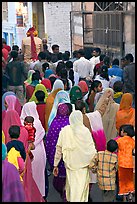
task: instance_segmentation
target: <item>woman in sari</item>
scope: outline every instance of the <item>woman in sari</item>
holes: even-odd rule
[[[32,116],[34,119],[34,126],[36,129],[34,145],[35,145],[35,149],[33,150],[31,150],[33,155],[34,155],[34,158],[32,162],[32,174],[35,181],[37,185],[42,196],[45,196],[45,177],[46,159],[46,154],[43,139],[45,135],[45,131],[39,119],[39,116],[37,110],[36,105],[34,101],[26,103],[24,106],[23,106],[20,118],[21,118],[21,123],[24,124],[24,120],[26,116]]]
[[[53,106],[48,120],[48,128],[49,128],[52,122],[56,115],[57,111],[57,110],[59,103],[70,103],[70,99],[69,95],[66,91],[62,90],[60,90],[56,95],[56,97],[55,97]]]
[[[49,163],[51,168],[53,169],[54,165],[54,157],[56,148],[56,144],[58,139],[61,128],[66,127],[64,126],[69,125],[69,116],[72,111],[72,105],[68,103],[63,103],[65,104],[59,104],[57,111],[57,115],[56,116],[52,122],[48,131],[48,133],[46,137],[46,147],[47,159]],[[61,160],[58,167],[59,168],[59,172],[58,176],[53,178],[53,184],[55,188],[60,194],[61,198],[64,194],[64,190],[66,178],[66,173],[63,160]]]
[[[81,80],[78,84],[78,85],[80,88],[82,92],[83,99],[85,102],[88,96],[89,91],[87,83],[83,80]]]
[[[54,168],[53,172],[54,176],[58,176],[58,165],[61,159],[62,155],[66,170],[66,184],[65,188],[66,192],[66,197],[68,202],[88,202],[89,187],[90,177],[90,172],[88,167],[90,162],[96,154],[96,150],[94,144],[91,134],[88,128],[86,128],[83,124],[83,117],[82,113],[78,110],[71,112],[69,119],[70,125],[68,125],[61,129],[58,140],[57,142],[55,155],[54,160]]]
[[[44,101],[45,103],[48,96],[48,93],[46,87],[42,84],[37,84],[33,93],[29,101],[30,102],[35,101],[33,102],[38,103],[37,99],[36,98],[35,93],[39,90],[43,91],[45,93],[45,97]]]
[[[19,101],[14,92],[10,91],[6,92],[5,92],[2,97],[2,116],[3,114],[2,120],[3,118],[6,110],[5,103],[5,97],[8,96],[12,95],[16,97],[16,99],[15,106],[14,106],[16,111],[17,111],[20,116],[21,112],[21,105]]]
[[[28,202],[33,202],[35,201],[40,202],[43,200],[42,195],[41,195],[39,190],[32,176],[32,172],[31,161],[29,156],[27,156],[25,167],[25,170],[23,178],[23,184],[25,192],[25,201]],[[8,141],[12,140],[10,139],[8,131],[10,126],[13,125],[18,125],[20,128],[20,135],[18,139],[19,141],[23,142],[25,149],[25,150],[27,154],[29,144],[28,143],[28,132],[25,128],[21,123],[21,122],[20,118],[18,114],[15,110],[11,110],[9,111],[8,111],[5,118],[2,123],[2,127],[3,131],[5,134],[5,138],[9,138]],[[7,143],[6,141],[5,143]]]
[[[62,81],[58,79],[57,78],[53,85],[52,91],[51,92],[48,96],[46,100],[46,104],[45,115],[45,121],[46,133],[48,130],[48,122],[49,116],[53,106],[54,100],[58,91],[63,90],[64,90],[64,85]]]
[[[6,156],[7,158],[7,150],[6,145],[2,143],[2,202],[26,202],[25,197],[25,195],[22,183],[21,184],[19,173],[15,166],[7,161]]]
[[[108,99],[108,103],[106,109],[105,108],[105,113],[103,114],[102,119],[104,130],[106,137],[107,141],[109,141],[111,139],[115,138],[118,134],[116,128],[116,114],[119,108],[119,104],[115,103],[114,99],[113,101],[114,93],[113,89],[109,88],[106,88],[104,92],[97,103],[95,107],[95,110],[99,110],[104,101],[104,99],[109,98]],[[110,94],[110,97],[108,98],[108,94]]]
[[[135,110],[132,106],[133,98],[132,94],[128,93],[124,93],[122,96],[120,104],[119,109],[116,115],[116,126],[118,133],[119,131],[119,129],[121,125],[128,124],[135,126]]]

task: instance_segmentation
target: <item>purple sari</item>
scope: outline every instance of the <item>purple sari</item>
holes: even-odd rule
[[[69,125],[69,109],[67,105],[68,104],[60,104],[58,107],[57,114],[53,121],[52,122],[48,131],[46,139],[46,149],[47,159],[52,169],[54,166],[54,157],[56,149],[56,146],[59,135],[61,128],[66,127],[64,126]],[[58,166],[59,170],[59,177],[66,177],[66,173],[63,160],[61,158],[61,160]]]
[[[25,193],[23,187],[23,185],[20,180],[19,174],[16,168],[13,164],[9,163],[6,159],[2,161],[2,202],[25,202]]]

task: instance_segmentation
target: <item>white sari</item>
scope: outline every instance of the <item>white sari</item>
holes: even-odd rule
[[[43,139],[45,135],[45,131],[39,119],[39,116],[37,112],[36,105],[34,101],[24,104],[21,114],[20,118],[23,126],[25,117],[28,116],[32,116],[34,119],[34,127],[36,128],[35,139],[35,143],[34,141],[35,148],[32,152],[34,156],[34,158],[31,164],[32,164],[32,174],[35,181],[39,189],[42,196],[45,196],[45,176],[46,158],[46,154]]]

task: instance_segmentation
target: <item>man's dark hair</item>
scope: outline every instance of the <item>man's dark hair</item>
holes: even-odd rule
[[[19,51],[19,46],[17,45],[13,45],[12,47],[12,51],[13,50]]]
[[[24,120],[25,122],[32,123],[34,122],[34,118],[31,116],[26,116]]]
[[[81,55],[81,56],[85,56],[85,52],[84,49],[79,49],[77,53]]]
[[[8,130],[10,137],[11,138],[19,138],[20,134],[20,127],[16,125],[12,125],[11,127],[10,125],[9,132]]]
[[[38,58],[40,58],[42,60],[46,59],[46,55],[45,52],[41,52],[38,54]]]
[[[72,61],[68,61],[64,64],[66,65],[66,69],[69,70],[72,68],[73,68],[73,62]]]
[[[37,99],[38,102],[44,102],[45,97],[45,93],[41,90],[37,90],[39,91],[36,91],[35,95]]]
[[[135,136],[134,126],[129,124],[126,124],[122,126],[122,129],[124,133],[128,133],[126,134],[131,137]]]
[[[52,46],[52,50],[56,49],[54,48],[59,48],[59,45],[55,44],[53,45]]]
[[[112,62],[112,65],[116,65],[119,66],[119,59],[115,58]]]
[[[103,60],[105,66],[106,65],[108,67],[110,67],[110,57],[106,56],[105,56]]]
[[[72,54],[73,56],[73,58],[77,58],[78,50],[74,50]]]
[[[110,139],[107,143],[107,150],[113,153],[115,151],[118,149],[118,145],[116,141],[112,139]]]
[[[121,81],[117,81],[113,84],[113,88],[114,92],[122,92],[123,88],[123,82]]]
[[[71,103],[64,103],[68,106],[69,110],[69,115],[70,115],[73,109],[73,108]]]
[[[48,68],[49,68],[49,63],[46,62],[42,64],[42,69],[45,70]]]
[[[18,51],[14,50],[13,49],[10,53],[11,58],[15,59],[18,58]]]
[[[37,80],[39,81],[40,77],[36,72],[32,74],[32,81]]]
[[[60,73],[62,69],[65,69],[65,64],[62,60],[61,62],[58,62],[56,69],[56,73],[59,77],[60,75]]]
[[[66,53],[62,53],[62,60],[64,61],[68,61],[69,59],[69,55]]]
[[[97,48],[92,49],[99,53],[100,56],[101,52],[101,49],[97,47]]]
[[[128,61],[133,62],[134,60],[134,58],[132,54],[131,53],[127,53],[129,54],[126,54],[125,59]]]
[[[49,79],[51,83],[51,87],[53,87],[53,85],[57,78],[55,76],[51,76],[50,78],[49,76]]]

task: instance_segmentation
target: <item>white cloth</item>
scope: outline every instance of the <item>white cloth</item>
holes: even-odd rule
[[[102,84],[103,91],[107,88],[111,87],[110,86],[110,81],[108,81],[99,75],[97,75],[94,80],[99,80]],[[111,78],[110,76],[109,79]]]
[[[76,110],[71,113],[69,118],[70,124],[70,125],[65,126],[60,132],[59,137],[57,142],[57,146],[59,146],[62,148],[63,160],[65,164],[66,168],[66,196],[68,201],[73,202],[88,202],[89,185],[90,179],[90,175],[89,173],[90,171],[88,167],[90,163],[91,159],[92,160],[96,153],[95,145],[90,133],[89,129],[84,126],[83,121],[83,116],[81,112],[82,111]]]
[[[80,58],[73,63],[73,70],[79,74],[79,77],[84,78],[91,76],[93,76],[93,71],[91,67],[91,63],[86,58],[82,57]]]
[[[64,86],[63,82],[59,79],[56,79],[53,85],[51,93],[56,90],[59,89],[60,89],[64,90]]]
[[[35,139],[35,143],[34,141],[35,148],[32,152],[34,156],[34,158],[32,162],[32,174],[35,181],[37,185],[42,196],[45,196],[45,176],[46,158],[46,154],[43,139],[45,135],[45,131],[42,125],[40,119],[39,121],[39,116],[37,111],[35,102],[33,101],[25,104],[24,105],[22,109],[21,115],[20,117],[22,124],[23,125],[25,117],[28,116],[32,116],[34,119],[34,127],[36,128]]]
[[[74,86],[77,86],[79,82],[79,76],[78,72],[75,72],[74,70],[74,83],[75,81]]]

